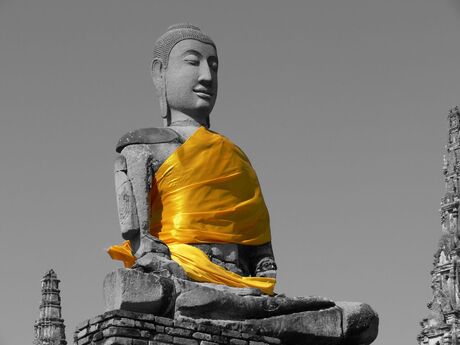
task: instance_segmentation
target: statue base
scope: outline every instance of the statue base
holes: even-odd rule
[[[368,304],[348,302],[335,302],[316,296],[291,298],[280,295],[272,297],[263,295],[256,289],[242,289],[212,284],[200,283],[149,273],[144,273],[129,269],[119,269],[108,274],[104,281],[104,296],[106,304],[106,313],[92,320],[77,330],[76,340],[86,338],[76,343],[80,345],[91,344],[149,345],[160,344],[209,345],[223,344],[246,345],[279,344],[290,345],[366,345],[372,343],[378,332],[378,316]],[[150,326],[158,320],[162,321],[158,327]],[[120,342],[119,338],[130,338],[125,342]],[[203,328],[216,331],[206,333]],[[149,324],[150,329],[143,329]]]
[[[258,335],[252,332],[239,332],[227,327],[209,324],[176,320],[142,313],[138,313],[121,310],[115,310],[95,317],[80,324],[76,329],[74,336],[74,344],[79,345],[170,345],[226,345],[230,344],[237,345],[278,345],[282,344],[281,340],[276,338]]]

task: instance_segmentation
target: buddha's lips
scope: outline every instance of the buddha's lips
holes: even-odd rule
[[[213,93],[211,91],[204,89],[194,89],[193,91],[200,97],[208,99],[213,97]]]

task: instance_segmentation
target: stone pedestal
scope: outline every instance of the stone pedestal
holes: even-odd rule
[[[108,312],[86,321],[77,326],[74,337],[75,345],[201,345],[278,345],[282,344],[280,340],[276,338],[258,335],[254,333],[233,330],[227,327],[209,324],[201,324],[197,322],[181,321],[147,314],[118,310]]]
[[[171,308],[170,304],[175,298],[175,289],[172,280],[158,275],[150,274],[146,274],[135,270],[123,269],[118,269],[106,275],[103,285],[103,289],[106,311],[117,310],[119,309],[138,312],[148,313],[156,315],[166,315]]]
[[[168,344],[165,339],[171,340],[170,344],[211,345],[215,344],[258,345],[259,339],[278,339],[285,345],[364,345],[372,343],[378,333],[378,316],[367,304],[347,302],[335,302],[316,296],[291,298],[284,296],[266,296],[259,293],[254,295],[252,290],[232,288],[220,285],[204,284],[126,269],[119,269],[108,274],[104,281],[104,296],[106,304],[106,314],[92,320],[89,325],[76,330],[78,345],[94,344],[100,345],[104,344],[137,345]],[[202,327],[216,330],[212,337],[196,338],[202,331]],[[233,335],[234,340],[220,338],[224,333]],[[192,328],[176,331],[174,327],[182,329],[184,324]],[[179,339],[189,337],[188,342],[182,339],[174,341],[176,335]],[[253,339],[253,343],[247,343],[249,338]]]

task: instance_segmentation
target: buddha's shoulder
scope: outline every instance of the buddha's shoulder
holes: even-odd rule
[[[130,131],[123,135],[118,141],[116,147],[116,151],[120,153],[124,148],[131,145],[142,144],[148,144],[152,145],[155,144],[174,143],[178,143],[180,139],[177,133],[171,129],[167,128],[156,128],[144,128]]]

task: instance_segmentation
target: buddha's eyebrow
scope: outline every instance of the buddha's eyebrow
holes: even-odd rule
[[[195,50],[191,49],[190,49],[186,51],[182,54],[180,55],[185,56],[191,54],[195,55],[199,57],[202,57],[202,54],[199,52]]]
[[[190,49],[181,54],[181,57],[188,56],[186,55],[192,54],[197,56],[198,57],[202,57],[203,55],[199,52],[193,49]],[[212,55],[208,57],[208,59],[211,58],[216,59],[214,60],[218,61],[218,59],[216,55]]]

